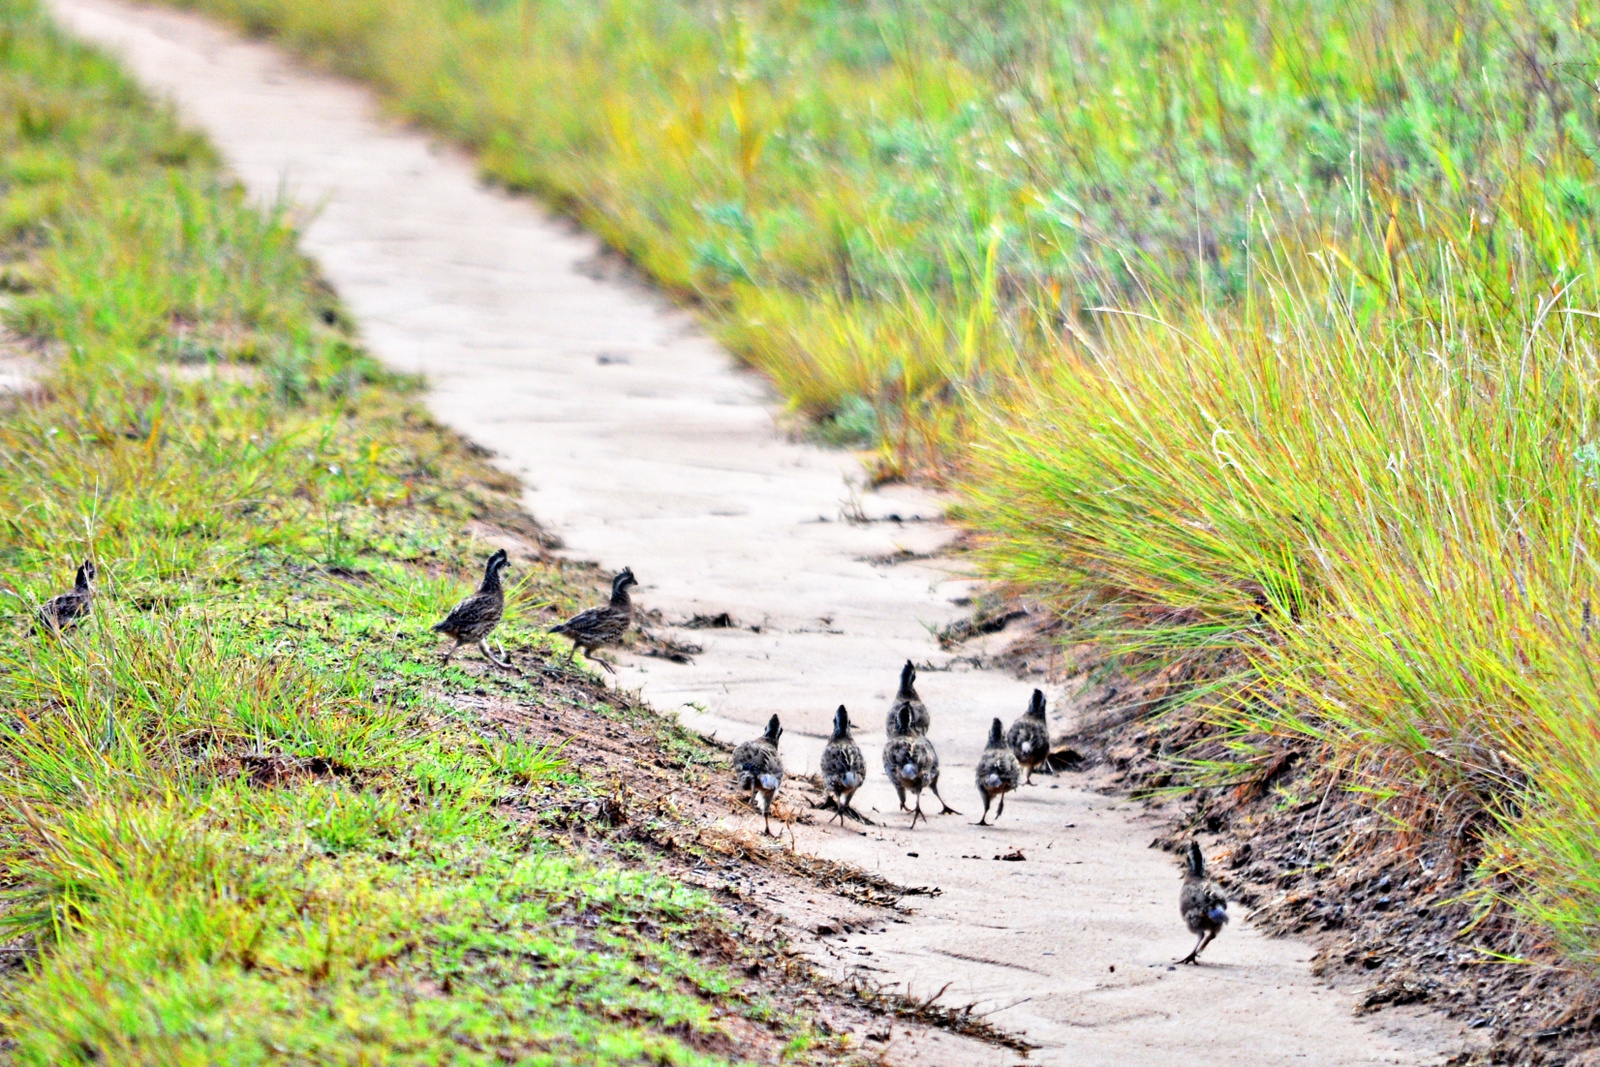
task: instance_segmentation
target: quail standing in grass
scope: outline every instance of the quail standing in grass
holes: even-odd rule
[[[431,630],[451,636],[455,641],[442,660],[446,665],[460,645],[466,642],[475,642],[486,659],[498,667],[511,668],[511,664],[495,657],[488,647],[487,638],[501,620],[504,612],[504,592],[500,575],[509,563],[505,550],[497,550],[487,560],[483,579],[477,591],[457,604],[444,620],[434,625]]]
[[[851,733],[851,725],[845,705],[840,705],[835,713],[833,734],[821,757],[821,773],[826,788],[832,796],[841,827],[847,814],[859,821],[865,821],[852,807],[853,796],[864,782],[865,760]]]
[[[1228,920],[1227,901],[1220,887],[1207,876],[1205,864],[1198,841],[1192,839],[1188,844],[1185,873],[1180,895],[1180,911],[1189,931],[1198,937],[1196,947],[1178,964],[1196,964],[1201,951],[1216,937]]]
[[[1034,689],[1028,711],[1013,723],[1006,735],[1006,740],[1017,761],[1026,773],[1024,784],[1031,784],[1031,776],[1035,768],[1048,763],[1050,743],[1048,728],[1045,712],[1046,702],[1042,690]]]
[[[1003,815],[1005,794],[1017,788],[1021,777],[1020,765],[1010,746],[1001,720],[994,717],[986,746],[979,760],[976,771],[976,783],[984,805],[984,812],[978,825],[988,825],[987,817],[991,803],[998,797],[999,803],[996,817]]]
[[[927,734],[930,724],[929,714],[915,688],[916,669],[909,658],[902,668],[899,687],[887,717],[886,728],[888,736],[892,739],[897,733],[901,709],[910,709],[910,733]]]
[[[77,568],[73,588],[46,601],[38,610],[35,626],[37,630],[58,635],[74,626],[91,613],[94,592],[91,584],[96,575],[95,566],[91,560],[86,560]]]
[[[733,753],[732,761],[740,790],[751,795],[764,817],[765,833],[771,836],[770,815],[772,806],[783,777],[783,766],[777,748],[782,729],[778,716],[774,714],[770,719],[763,737],[740,744]]]
[[[609,663],[592,656],[596,649],[617,644],[625,634],[632,622],[633,608],[627,589],[638,584],[631,569],[626,567],[613,578],[610,602],[604,606],[587,609],[563,623],[551,629],[549,633],[567,636],[573,643],[568,658],[569,663],[581,647],[585,655],[609,673],[616,673]]]
[[[945,803],[938,792],[939,763],[936,751],[925,734],[914,731],[913,709],[908,705],[901,705],[883,756],[886,775],[895,786],[902,811],[906,810],[906,791],[911,790],[916,801],[911,825],[913,829],[919,818],[926,822],[926,817],[921,808],[921,795],[924,789],[931,790],[941,803],[942,814],[960,814]]]

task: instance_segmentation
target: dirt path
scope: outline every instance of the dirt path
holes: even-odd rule
[[[250,190],[318,208],[304,241],[359,320],[371,349],[395,367],[428,375],[436,414],[490,449],[528,484],[527,506],[579,556],[639,572],[641,601],[675,620],[727,612],[745,628],[694,631],[705,650],[692,665],[631,659],[619,680],[701,729],[743,740],[774,710],[784,716],[790,769],[813,770],[836,703],[848,703],[860,723],[873,779],[857,803],[884,814],[888,827],[867,833],[798,826],[796,847],[856,863],[904,883],[940,886],[909,920],[828,939],[829,966],[969,1004],[1042,1046],[1032,1062],[1083,1065],[1428,1064],[1453,1042],[1456,1028],[1426,1017],[1353,1018],[1350,997],[1311,980],[1306,945],[1264,938],[1237,920],[1196,969],[1167,966],[1191,944],[1176,915],[1177,871],[1169,856],[1146,847],[1158,827],[1068,778],[1025,791],[995,829],[977,829],[971,771],[992,715],[1009,721],[1024,709],[1030,687],[1001,674],[962,669],[925,673],[921,685],[945,767],[944,794],[965,812],[909,833],[877,768],[883,717],[901,660],[946,662],[927,630],[955,618],[967,584],[929,563],[884,564],[880,557],[934,548],[949,535],[935,502],[909,490],[855,495],[860,472],[848,456],[790,443],[775,433],[769,393],[696,330],[690,319],[637,285],[603,278],[595,241],[541,215],[536,206],[481,187],[468,160],[382,120],[362,88],[296,69],[274,48],[240,40],[193,16],[102,0],[51,0],[58,18],[81,36],[114,47],[153,91],[172,95],[187,118],[205,128]],[[953,1043],[941,1050],[901,1051],[902,1063],[1013,1064],[1018,1054]],[[1021,849],[1025,862],[993,860]],[[881,521],[841,522],[846,513]]]

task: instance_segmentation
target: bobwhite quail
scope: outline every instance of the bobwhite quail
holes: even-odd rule
[[[487,560],[483,579],[477,591],[458,603],[444,620],[434,625],[431,630],[451,636],[455,641],[442,659],[446,665],[462,643],[475,641],[486,660],[499,667],[511,669],[511,662],[498,659],[490,650],[486,639],[502,619],[504,608],[504,593],[500,574],[509,564],[505,550],[498,550]]]
[[[86,560],[77,568],[73,588],[51,598],[39,608],[35,624],[37,630],[58,635],[75,626],[91,612],[94,594],[91,582],[95,577],[95,566],[91,560]]]
[[[1017,760],[1026,773],[1024,784],[1031,784],[1031,776],[1036,767],[1048,764],[1050,744],[1048,726],[1045,713],[1046,703],[1042,691],[1034,689],[1028,711],[1012,724],[1006,736],[1006,741]]]
[[[988,825],[987,816],[992,801],[998,797],[1000,803],[995,817],[1003,815],[1005,794],[1017,788],[1021,777],[1019,762],[1008,743],[1001,720],[994,717],[986,747],[980,758],[976,771],[976,783],[984,805],[984,812],[978,825]]]
[[[563,623],[551,629],[548,633],[568,636],[573,642],[568,658],[569,663],[580,648],[591,659],[609,673],[615,673],[614,668],[605,661],[592,656],[596,649],[617,644],[626,633],[632,621],[633,607],[628,592],[629,588],[638,584],[630,568],[625,568],[613,578],[610,602],[604,606],[587,609]]]
[[[764,735],[760,738],[740,744],[733,753],[732,761],[740,790],[752,796],[764,817],[765,833],[771,837],[770,814],[773,802],[782,780],[784,771],[777,747],[782,731],[778,716],[774,714],[770,719]]]
[[[910,733],[927,734],[930,724],[929,714],[915,687],[916,669],[908,658],[901,671],[899,688],[887,716],[886,729],[888,736],[892,738],[897,733],[901,708],[910,709]]]
[[[1207,876],[1205,864],[1198,841],[1191,839],[1187,848],[1186,868],[1180,895],[1180,911],[1189,931],[1198,936],[1197,944],[1187,956],[1177,962],[1181,964],[1196,964],[1201,951],[1217,936],[1228,921],[1226,897],[1220,887]]]
[[[944,802],[938,792],[939,763],[936,751],[926,735],[913,730],[913,712],[909,705],[902,705],[893,732],[884,750],[883,759],[886,775],[894,785],[900,800],[901,810],[906,810],[905,796],[908,789],[912,792],[916,802],[911,826],[913,830],[918,819],[927,820],[921,808],[921,795],[924,789],[931,790],[940,801],[943,814],[959,814]]]
[[[821,773],[825,786],[833,798],[841,827],[847,814],[861,821],[866,821],[852,807],[853,796],[864,782],[865,760],[851,733],[851,725],[845,705],[840,705],[835,714],[833,734],[821,757]]]

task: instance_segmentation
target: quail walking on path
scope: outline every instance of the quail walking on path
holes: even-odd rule
[[[991,803],[997,798],[1000,804],[995,817],[1003,815],[1005,794],[1017,788],[1021,777],[1021,767],[1007,740],[1001,719],[993,718],[986,747],[979,760],[976,771],[976,783],[984,805],[984,812],[978,825],[988,825],[987,817]]]
[[[1196,964],[1201,951],[1217,936],[1228,921],[1225,896],[1220,887],[1207,876],[1205,864],[1198,841],[1191,839],[1187,848],[1186,868],[1180,895],[1180,911],[1189,931],[1198,937],[1195,948],[1178,964]]]
[[[1031,784],[1031,776],[1036,767],[1048,764],[1050,745],[1048,726],[1045,713],[1046,703],[1042,690],[1034,689],[1028,711],[1013,723],[1006,735],[1006,740],[1017,761],[1026,772],[1026,778],[1023,784]]]
[[[625,634],[632,622],[633,608],[628,592],[629,588],[638,584],[630,568],[625,568],[613,578],[610,602],[604,606],[587,609],[563,623],[551,629],[548,633],[565,635],[574,642],[567,658],[570,663],[580,647],[588,658],[599,664],[607,673],[616,673],[610,663],[592,656],[596,649],[617,644]]]
[[[444,656],[442,663],[447,664],[460,645],[466,642],[475,642],[486,659],[497,667],[512,669],[510,661],[497,658],[489,649],[487,638],[501,620],[504,610],[504,593],[500,575],[509,563],[505,550],[498,550],[487,560],[483,579],[477,591],[457,604],[444,620],[434,625],[431,630],[454,637],[454,643]]]
[[[906,810],[906,791],[911,791],[916,799],[911,826],[915,828],[918,819],[927,820],[921,808],[921,795],[924,789],[932,791],[941,804],[941,814],[960,814],[945,803],[938,792],[939,763],[936,751],[925,734],[913,732],[913,709],[908,705],[901,705],[883,756],[885,772],[896,788],[902,811]]]
[[[770,719],[763,737],[740,744],[733,753],[732,761],[740,790],[752,796],[764,817],[765,833],[771,837],[770,820],[771,808],[783,777],[783,767],[777,747],[782,731],[778,715],[774,714]]]
[[[927,734],[930,726],[930,716],[915,688],[916,671],[913,663],[908,659],[902,668],[898,690],[887,716],[886,730],[889,737],[893,738],[897,732],[901,709],[908,709],[910,713],[910,727],[907,732],[915,734]]]
[[[821,773],[825,785],[832,797],[842,827],[846,815],[861,821],[866,821],[852,806],[853,797],[864,781],[865,761],[860,749],[852,737],[850,720],[845,706],[840,704],[835,713],[833,734],[821,757]]]
[[[91,583],[95,577],[95,566],[91,560],[84,560],[76,572],[73,588],[46,601],[38,610],[35,627],[39,631],[58,635],[75,626],[91,612],[94,594]]]

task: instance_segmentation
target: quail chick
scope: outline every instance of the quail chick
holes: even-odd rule
[[[1180,895],[1180,911],[1189,931],[1197,935],[1197,944],[1189,954],[1177,962],[1181,964],[1195,964],[1200,953],[1219,933],[1228,920],[1226,908],[1227,901],[1220,887],[1207,876],[1205,865],[1198,841],[1191,839],[1188,846],[1186,868]]]
[[[911,824],[913,829],[918,819],[927,820],[921,808],[921,795],[924,789],[932,791],[941,804],[941,814],[960,814],[945,803],[938,792],[939,763],[936,751],[925,734],[913,731],[913,709],[908,705],[902,705],[883,756],[886,775],[894,785],[900,800],[901,810],[906,810],[905,798],[907,789],[913,793],[916,803]]]
[[[764,817],[766,834],[770,836],[770,811],[784,773],[777,747],[782,731],[778,716],[774,714],[770,719],[763,737],[740,744],[733,753],[732,761],[740,790],[753,796]]]
[[[58,635],[74,626],[91,613],[94,592],[91,583],[95,577],[95,566],[91,560],[85,560],[77,569],[73,588],[46,601],[38,610],[35,627],[40,632],[47,632]]]
[[[626,567],[613,577],[611,598],[608,605],[587,609],[563,623],[551,629],[548,633],[566,635],[573,643],[568,659],[569,663],[580,648],[591,659],[609,673],[616,673],[609,663],[592,656],[596,649],[617,644],[627,631],[632,622],[633,608],[628,592],[629,588],[638,584],[631,569]]]
[[[821,757],[821,772],[824,784],[832,796],[842,827],[846,813],[860,821],[865,821],[852,807],[853,796],[864,782],[865,760],[851,733],[851,725],[845,705],[840,705],[836,711],[833,734]]]
[[[1006,735],[1006,740],[1017,761],[1026,773],[1024,784],[1031,784],[1031,776],[1035,768],[1048,763],[1050,743],[1048,727],[1045,714],[1046,702],[1041,690],[1035,689],[1027,712],[1013,723]]]
[[[912,662],[908,659],[902,668],[899,688],[887,717],[886,726],[887,733],[890,738],[895,736],[898,729],[899,714],[902,708],[908,708],[911,713],[911,726],[910,733],[927,734],[930,724],[929,713],[915,689],[916,670]]]
[[[434,625],[431,630],[453,637],[454,642],[441,661],[447,664],[462,642],[476,642],[485,659],[499,667],[511,668],[511,664],[495,657],[488,647],[487,638],[501,620],[504,610],[504,594],[500,573],[509,565],[505,550],[498,550],[487,560],[483,579],[477,591],[457,604],[444,620]]]
[[[995,817],[1003,816],[1004,794],[1017,789],[1021,775],[1020,765],[1009,744],[1001,720],[993,718],[987,745],[978,762],[975,778],[984,806],[984,813],[978,825],[987,825],[987,815],[992,801],[998,797],[1000,803]]]

